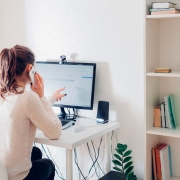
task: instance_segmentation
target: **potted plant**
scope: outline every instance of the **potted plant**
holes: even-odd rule
[[[115,149],[117,153],[115,154],[114,155],[114,159],[111,161],[114,163],[115,167],[113,167],[113,169],[119,172],[117,176],[119,176],[120,179],[129,180],[137,180],[137,178],[134,174],[133,168],[134,168],[132,160],[132,157],[129,155],[133,152],[131,150],[127,150],[127,146],[126,144],[122,144],[118,143],[116,148]]]

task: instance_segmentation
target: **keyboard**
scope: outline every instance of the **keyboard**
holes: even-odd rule
[[[62,130],[63,130],[74,125],[75,122],[73,120],[69,120],[60,118],[59,119],[61,122],[62,126]]]

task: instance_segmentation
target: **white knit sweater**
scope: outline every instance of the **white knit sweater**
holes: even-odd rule
[[[45,136],[51,139],[58,139],[61,134],[61,124],[57,116],[54,112],[52,106],[52,102],[53,104],[55,100],[52,96],[48,101],[46,97],[40,98],[35,92],[31,91],[26,91],[22,94],[16,95],[8,95],[4,101],[0,96],[0,162],[5,166],[8,173],[8,180],[22,180],[27,176],[32,165],[31,162],[31,154],[33,143],[35,136],[36,128],[37,128],[43,131]]]

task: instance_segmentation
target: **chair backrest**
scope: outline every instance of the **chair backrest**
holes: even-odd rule
[[[0,163],[0,179],[3,180],[8,180],[8,175],[6,170],[4,166]]]

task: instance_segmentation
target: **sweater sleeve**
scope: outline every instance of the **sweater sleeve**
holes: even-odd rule
[[[62,126],[58,118],[53,109],[51,104],[47,98],[45,97],[39,98],[39,97],[36,93],[32,92],[31,92],[27,99],[27,114],[30,119],[35,126],[43,132],[45,136],[51,139],[57,139],[60,137],[62,129]]]
[[[52,106],[54,104],[56,100],[54,96],[52,95],[47,98],[48,100],[51,104]]]

